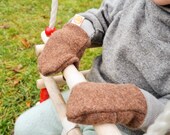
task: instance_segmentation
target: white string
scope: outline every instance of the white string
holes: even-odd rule
[[[51,11],[49,24],[49,28],[54,28],[55,26],[57,14],[58,6],[58,0],[52,0]]]
[[[159,115],[154,124],[149,127],[146,134],[143,135],[164,135],[166,134],[169,129],[170,131],[170,103],[169,101],[165,108],[164,112]]]

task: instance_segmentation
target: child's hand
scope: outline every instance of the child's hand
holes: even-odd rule
[[[128,127],[133,128],[139,128],[142,124],[146,115],[147,110],[147,106],[145,98],[141,92],[135,85],[129,84],[118,84],[100,83],[84,82],[86,83],[81,83],[79,84],[74,87],[69,99],[67,103],[67,114],[68,120],[69,120],[76,123],[85,124],[96,125],[94,124],[112,123],[117,124],[117,123],[128,126]]]
[[[82,57],[83,53],[88,46],[90,46],[90,39],[86,33],[81,28],[76,25],[69,23],[71,24],[66,24],[63,28],[54,32],[48,41],[43,51],[39,57],[38,60],[38,64],[40,72],[44,75],[49,75],[55,73],[57,73],[65,69],[68,65],[73,64],[77,67],[80,59]]]

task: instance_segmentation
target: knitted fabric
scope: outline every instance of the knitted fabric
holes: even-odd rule
[[[89,38],[85,32],[79,27],[75,25],[70,23],[71,24],[66,24],[63,28],[53,33],[46,45],[43,51],[39,57],[38,60],[38,65],[40,72],[44,75],[49,75],[55,73],[57,73],[65,69],[68,65],[73,64],[75,64],[77,68],[78,66],[79,61],[82,56],[83,52],[85,51],[86,47],[90,46],[90,42]]]
[[[87,124],[93,124],[112,123],[117,124],[117,123],[125,125],[131,128],[138,128],[143,123],[147,110],[146,100],[140,90],[135,86],[131,84],[116,84],[102,83],[84,82],[86,83],[81,83],[77,85],[73,88],[72,92],[68,101],[67,108],[67,112],[68,120],[72,121],[76,123]]]

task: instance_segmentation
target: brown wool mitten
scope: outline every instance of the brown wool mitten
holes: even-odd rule
[[[143,122],[147,111],[147,107],[145,99],[143,95],[140,91],[135,85],[129,84],[117,84],[101,83],[85,82],[79,84],[74,87],[67,103],[67,114],[68,120],[69,120],[76,123],[85,124],[90,124],[90,125],[106,123],[112,123],[117,124],[117,123],[128,126],[130,128],[138,128]]]
[[[52,34],[47,43],[43,51],[39,57],[38,59],[38,63],[39,71],[44,75],[49,75],[55,73],[57,73],[65,69],[68,65],[73,64],[77,67],[80,59],[82,57],[83,53],[88,46],[90,46],[90,40],[88,36],[85,31],[78,26],[74,24],[68,23],[70,24],[66,24],[62,29],[58,30]]]

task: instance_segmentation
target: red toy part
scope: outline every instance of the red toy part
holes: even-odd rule
[[[45,32],[48,37],[55,31],[56,31],[56,28],[52,28],[46,27]]]
[[[48,92],[46,88],[42,88],[40,92],[40,103],[41,103],[49,98],[49,96]]]

